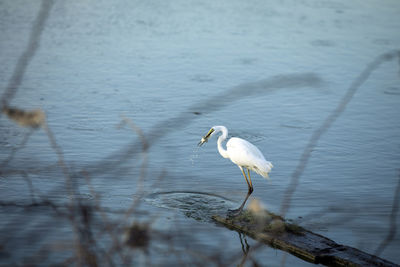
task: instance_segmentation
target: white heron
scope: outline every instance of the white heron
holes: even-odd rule
[[[250,169],[265,178],[269,178],[269,173],[273,166],[271,162],[267,161],[259,149],[249,142],[243,139],[235,137],[230,138],[226,144],[226,149],[222,146],[222,142],[228,137],[228,129],[224,126],[213,126],[205,136],[204,135],[198,144],[200,146],[207,142],[210,137],[219,132],[223,133],[218,137],[217,144],[218,150],[222,157],[228,158],[239,167],[245,179],[248,186],[248,192],[246,198],[237,210],[229,210],[235,214],[237,214],[241,212],[248,198],[253,191],[253,187],[250,175]],[[245,169],[248,171],[246,176]]]

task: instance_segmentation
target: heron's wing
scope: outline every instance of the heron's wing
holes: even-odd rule
[[[227,144],[227,149],[230,159],[236,164],[242,166],[251,166],[258,163],[266,161],[263,155],[259,149],[255,146],[249,142],[243,139],[234,137],[229,140]]]
[[[238,166],[245,167],[257,173],[266,178],[269,178],[268,174],[273,166],[270,162],[266,160],[260,150],[255,146],[249,142],[243,139],[239,138],[231,138],[227,144],[227,150],[229,157],[233,163],[237,164]]]

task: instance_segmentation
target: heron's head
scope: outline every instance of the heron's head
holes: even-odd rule
[[[211,128],[206,135],[203,136],[198,144],[198,146],[200,146],[207,142],[208,140],[214,132],[215,131],[214,128]]]

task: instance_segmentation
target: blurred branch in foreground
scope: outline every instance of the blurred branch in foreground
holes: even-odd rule
[[[22,82],[25,72],[30,62],[36,53],[39,47],[40,43],[40,39],[45,27],[46,22],[49,16],[51,8],[53,5],[53,0],[42,0],[39,12],[33,24],[26,49],[21,55],[17,62],[11,78],[1,98],[0,105],[0,110],[7,106],[16,93],[19,87]]]
[[[33,110],[31,111],[27,111],[20,109],[4,106],[3,109],[3,113],[7,115],[8,118],[14,121],[18,124],[23,127],[30,127],[36,129],[44,125],[46,118],[45,114],[42,110],[38,109]]]
[[[376,250],[374,254],[378,257],[391,242],[392,242],[396,235],[397,231],[397,224],[396,222],[400,199],[400,169],[399,171],[399,178],[397,186],[394,194],[392,208],[389,220],[389,230],[386,237],[381,243]]]
[[[343,112],[348,104],[351,100],[356,92],[366,81],[375,70],[382,64],[386,62],[391,61],[397,58],[400,62],[400,50],[396,50],[394,51],[390,51],[380,55],[371,62],[352,83],[343,97],[338,104],[336,108],[332,111],[319,128],[314,131],[300,158],[299,162],[295,170],[292,174],[290,184],[286,190],[281,206],[280,213],[283,217],[288,212],[293,194],[296,190],[299,183],[299,180],[305,169],[311,156],[312,151],[313,151],[322,135],[326,132]]]

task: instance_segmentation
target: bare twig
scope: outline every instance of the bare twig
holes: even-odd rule
[[[383,54],[374,59],[351,84],[346,93],[336,107],[324,121],[320,127],[314,131],[300,158],[299,162],[291,177],[291,181],[285,193],[281,206],[280,212],[283,217],[287,213],[290,207],[291,199],[299,183],[299,179],[307,165],[313,151],[322,135],[326,132],[343,112],[348,104],[351,100],[356,92],[379,66],[385,62],[390,61],[396,58],[400,57],[400,50],[395,50]]]
[[[22,82],[25,72],[30,62],[36,53],[39,47],[40,43],[40,39],[45,27],[46,22],[49,16],[51,8],[53,5],[53,0],[42,0],[40,9],[38,14],[33,24],[26,49],[21,55],[16,65],[12,76],[1,98],[0,105],[0,110],[7,106],[10,101],[14,96],[16,94],[17,90]]]
[[[396,235],[397,229],[397,225],[396,220],[399,207],[400,197],[400,170],[399,172],[399,178],[397,186],[394,194],[392,208],[391,213],[389,219],[389,230],[386,237],[385,238],[380,244],[377,248],[374,254],[378,257],[391,242],[392,242]]]
[[[27,133],[26,132],[22,141],[18,146],[13,148],[8,157],[0,164],[0,168],[4,168],[14,157],[17,151],[25,147],[26,144],[30,136],[31,136],[34,131],[34,129],[29,129],[29,130]]]

